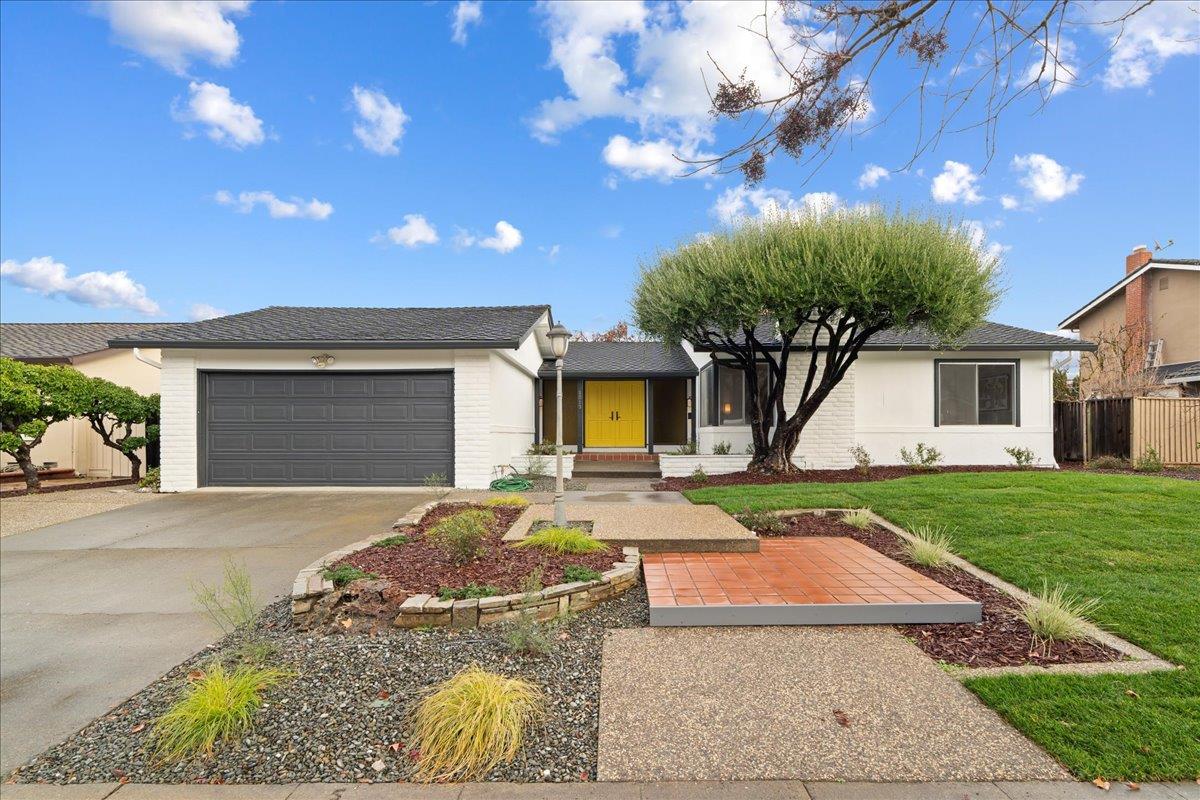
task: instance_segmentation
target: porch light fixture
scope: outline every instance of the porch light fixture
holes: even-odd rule
[[[562,449],[563,411],[563,360],[566,354],[571,333],[560,323],[556,323],[547,333],[555,360],[556,382],[556,476],[554,506],[554,522],[557,527],[564,527],[567,523],[563,496],[564,490]]]
[[[732,404],[727,402],[723,404],[722,409],[723,413],[727,415],[732,413]]]
[[[321,354],[312,356],[310,360],[314,367],[319,369],[323,369],[335,363],[335,357],[329,354]]]

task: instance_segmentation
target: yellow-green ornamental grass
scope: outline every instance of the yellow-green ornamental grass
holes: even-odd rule
[[[414,779],[428,782],[462,781],[480,778],[501,762],[511,762],[520,750],[527,727],[541,719],[544,708],[544,699],[539,689],[529,682],[488,672],[473,664],[441,684],[415,707],[411,717],[413,741],[420,754]]]
[[[557,554],[577,555],[606,551],[608,546],[592,537],[585,531],[575,528],[551,528],[543,529],[527,536],[523,539],[512,544],[516,547],[536,547]]]
[[[874,524],[869,509],[863,508],[848,512],[841,517],[841,521],[859,530],[865,530]]]
[[[520,495],[508,494],[487,499],[482,505],[490,507],[525,507],[530,505],[530,501]]]
[[[915,538],[911,540],[905,539],[902,544],[903,549],[907,557],[915,563],[926,567],[937,568],[948,566],[954,553],[951,547],[952,541],[945,529],[924,525],[915,528],[911,533]]]
[[[217,742],[236,739],[251,727],[254,715],[263,703],[262,692],[290,676],[286,670],[261,667],[248,664],[239,665],[230,672],[219,662],[213,662],[201,676],[189,682],[182,695],[154,725],[152,736],[154,755],[161,762],[171,762],[199,755],[211,755]]]
[[[1041,591],[1034,600],[1023,605],[1019,614],[1032,630],[1035,646],[1040,644],[1044,652],[1048,651],[1054,641],[1072,641],[1090,638],[1089,616],[1099,607],[1099,600],[1080,598],[1068,595],[1064,585],[1056,584],[1052,590],[1045,581]]]

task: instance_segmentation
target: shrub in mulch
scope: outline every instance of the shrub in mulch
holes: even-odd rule
[[[762,474],[743,471],[725,474],[709,475],[701,482],[688,477],[676,477],[666,478],[652,485],[654,489],[660,491],[682,491],[717,486],[782,484],[787,483],[839,483],[879,481],[919,475],[960,472],[992,472],[1029,471],[1014,466],[994,465],[960,466],[939,466],[934,469],[921,469],[904,466],[872,466],[866,474],[856,469],[803,470],[786,474]]]
[[[523,508],[500,506],[487,509],[494,517],[474,559],[462,562],[432,542],[427,533],[440,521],[463,511],[483,508],[475,504],[455,503],[435,506],[413,527],[403,532],[408,538],[407,543],[391,546],[372,546],[352,554],[340,562],[374,574],[390,585],[392,595],[437,594],[444,588],[457,588],[472,585],[493,587],[501,594],[522,592],[522,582],[536,570],[540,570],[542,583],[547,586],[565,582],[564,570],[569,566],[580,565],[602,572],[613,567],[615,549],[580,555],[556,555],[534,547],[514,548],[501,540],[522,512]]]
[[[971,574],[955,568],[930,568],[915,564],[906,558],[901,540],[893,533],[876,525],[860,531],[831,515],[801,514],[785,518],[786,528],[776,536],[840,536],[849,537],[982,604],[982,621],[978,623],[957,623],[895,626],[932,658],[949,663],[972,667],[1066,664],[1115,661],[1123,658],[1120,653],[1102,644],[1086,640],[1054,642],[1046,653],[1033,646],[1032,631],[1018,615],[1021,605],[1016,599]]]

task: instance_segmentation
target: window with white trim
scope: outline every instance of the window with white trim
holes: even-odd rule
[[[936,377],[937,425],[1019,425],[1018,361],[999,362],[991,361],[986,362],[940,361],[937,365]]]

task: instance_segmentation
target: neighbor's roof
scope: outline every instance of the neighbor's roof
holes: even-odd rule
[[[1200,381],[1200,361],[1188,361],[1162,365],[1157,368],[1156,374],[1158,379],[1164,383],[1184,383],[1196,381]]]
[[[1085,314],[1108,299],[1135,279],[1154,269],[1164,269],[1190,271],[1200,271],[1200,259],[1151,259],[1148,263],[1128,274],[1109,287],[1075,311],[1058,324],[1060,328],[1076,328],[1080,318]]]
[[[114,344],[171,348],[245,348],[268,347],[293,348],[310,347],[403,348],[492,347],[516,348],[549,309],[548,305],[421,308],[298,307],[278,306],[191,323],[168,326],[114,340]]]
[[[909,330],[885,330],[873,336],[861,349],[868,351],[910,350],[915,349],[941,350],[946,349],[969,350],[1042,350],[1057,351],[1096,350],[1095,344],[1075,339],[997,323],[987,320],[948,346],[936,336],[920,327]],[[764,333],[764,326],[760,324],[756,333],[769,350],[779,348],[779,337],[772,331],[768,339]],[[793,344],[794,349],[805,348],[808,344],[797,337]],[[694,348],[699,352],[707,352],[708,348],[698,345]]]
[[[108,349],[110,339],[142,335],[143,332],[163,327],[165,323],[0,323],[0,356],[29,361],[67,361],[74,357]]]
[[[594,342],[574,341],[569,344],[563,365],[564,377],[590,377],[594,378],[615,377],[691,377],[697,374],[696,365],[680,345],[665,345],[660,341],[630,342]],[[546,360],[538,372],[541,377],[555,377],[554,360]]]

